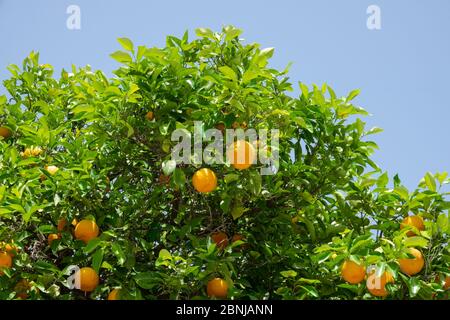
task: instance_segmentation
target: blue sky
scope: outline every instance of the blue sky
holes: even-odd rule
[[[163,46],[167,34],[182,35],[186,29],[193,35],[195,27],[206,27],[218,30],[224,25],[232,24],[244,30],[243,37],[250,42],[259,42],[264,47],[275,47],[276,51],[272,62],[272,67],[283,68],[290,62],[294,62],[290,74],[292,83],[300,81],[310,84],[326,82],[334,88],[337,94],[344,95],[356,87],[362,90],[356,101],[373,115],[366,119],[368,126],[380,126],[386,131],[373,137],[380,147],[373,159],[392,176],[398,173],[406,187],[414,188],[426,171],[450,171],[450,145],[449,141],[450,101],[448,97],[450,81],[450,1],[446,0],[340,0],[280,0],[276,1],[232,0],[217,2],[204,0],[178,1],[50,0],[31,1],[17,0],[0,0],[0,81],[8,77],[6,66],[11,63],[19,63],[32,49],[40,52],[42,62],[53,64],[59,74],[59,69],[89,64],[95,69],[101,69],[109,73],[118,66],[108,55],[119,48],[116,38],[126,35],[136,43],[151,46]],[[81,8],[81,30],[70,30],[66,27],[67,7],[73,4]],[[381,30],[369,30],[366,25],[368,6],[374,4],[381,8]]]

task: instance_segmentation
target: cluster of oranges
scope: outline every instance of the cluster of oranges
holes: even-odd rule
[[[389,271],[384,271],[380,276],[376,276],[375,270],[370,270],[366,283],[366,287],[371,294],[378,297],[386,297],[389,293],[386,287],[387,284],[395,282],[394,278]],[[419,273],[423,269],[425,262],[422,254],[417,248],[408,248],[407,253],[413,257],[409,258],[401,258],[397,259],[397,262],[402,273],[411,276]],[[360,284],[366,277],[366,267],[362,264],[351,260],[347,260],[342,264],[341,271],[341,277],[347,282],[351,284]],[[404,219],[401,224],[401,229],[407,228],[410,229],[414,229],[407,232],[407,236],[410,237],[416,235],[416,230],[423,231],[425,228],[423,220],[420,216],[409,216]],[[447,277],[444,287],[447,290],[450,286],[450,277]]]
[[[227,156],[231,161],[231,165],[238,170],[244,170],[250,168],[256,159],[256,151],[252,144],[246,141],[240,140],[230,145],[230,146],[227,150]],[[202,193],[208,193],[214,191],[217,187],[217,177],[214,171],[208,168],[201,168],[195,172],[192,178],[192,183],[195,190]],[[225,280],[218,278],[214,278],[207,283],[207,292],[208,296],[223,299],[227,297],[228,293],[228,286]],[[222,250],[229,244],[229,236],[224,232],[216,232],[211,235],[211,238],[219,249]],[[235,234],[231,239],[232,243],[244,240],[243,235]],[[225,130],[225,125],[215,126],[220,130]],[[242,245],[238,250],[243,248],[246,245]]]

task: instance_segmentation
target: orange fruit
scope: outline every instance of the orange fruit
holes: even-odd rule
[[[414,256],[414,258],[406,258],[398,259],[399,265],[402,272],[406,274],[411,276],[416,274],[418,273],[423,269],[424,265],[424,259],[422,253],[418,250],[414,248],[409,248],[408,252]]]
[[[86,243],[95,238],[99,235],[99,229],[95,221],[89,220],[82,220],[76,225],[75,230],[75,238],[83,241]]]
[[[343,264],[341,270],[341,275],[344,280],[351,284],[357,284],[363,281],[365,277],[366,271],[365,267],[355,262],[350,260],[346,260]]]
[[[12,132],[8,128],[4,127],[0,127],[0,136],[4,138],[5,139],[9,138],[11,136]]]
[[[9,254],[12,258],[16,255],[19,250],[13,243],[13,241],[11,241],[11,244],[3,242],[0,242],[0,252],[4,251]]]
[[[52,175],[52,176],[56,174],[56,172],[60,169],[56,166],[52,165],[48,166],[45,166],[45,170],[51,175]]]
[[[48,245],[51,246],[51,243],[55,240],[61,239],[59,238],[61,237],[57,234],[49,234],[48,237]]]
[[[210,169],[206,168],[202,168],[202,169],[197,170],[194,174],[192,178],[192,182],[195,189],[199,192],[203,193],[207,193],[215,190],[217,186],[217,178],[214,172]]]
[[[444,289],[447,290],[450,288],[450,276],[447,276],[445,279]]]
[[[414,216],[409,216],[405,218],[404,219],[401,224],[400,227],[400,229],[402,229],[409,226],[412,227],[414,227],[421,231],[425,230],[424,222],[423,221],[422,217],[416,215]],[[407,232],[407,236],[410,237],[415,235],[417,234],[413,231],[411,230]]]
[[[228,285],[225,280],[224,280],[220,278],[216,278],[211,280],[210,280],[207,285],[207,293],[209,297],[213,297],[223,299],[227,297],[228,291]]]
[[[368,278],[367,277],[366,286],[369,292],[373,295],[379,297],[386,297],[389,293],[389,291],[385,287],[387,283],[394,283],[394,279],[389,271],[385,271],[380,277],[376,277],[375,273],[377,272],[373,271],[372,271]]]
[[[234,168],[240,170],[248,169],[252,165],[256,159],[256,151],[253,145],[248,142],[243,140],[239,140],[230,145],[227,150],[227,157]]]
[[[95,290],[99,283],[99,277],[96,271],[93,269],[89,267],[83,267],[74,275],[78,277],[79,277],[80,290],[86,292],[90,292]]]
[[[107,300],[120,300],[120,289],[113,289],[109,294]]]
[[[6,252],[0,252],[0,275],[3,275],[3,269],[8,269],[12,267],[12,257]]]
[[[154,119],[154,113],[152,111],[148,111],[145,117],[145,118],[150,121]]]
[[[215,242],[216,246],[220,249],[224,249],[228,244],[228,237],[226,233],[222,232],[216,232],[211,235],[211,239]]]
[[[57,229],[57,230],[61,232],[62,231],[66,228],[67,224],[67,219],[63,218],[62,218],[58,220]]]

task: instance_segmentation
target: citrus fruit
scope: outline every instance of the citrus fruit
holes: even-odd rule
[[[422,253],[418,250],[414,248],[409,248],[408,252],[414,256],[414,258],[406,258],[398,259],[399,265],[402,272],[406,274],[411,276],[416,274],[418,273],[423,269],[424,265],[424,259]]]
[[[145,117],[145,118],[150,121],[154,119],[154,113],[152,111],[148,111]]]
[[[108,295],[107,301],[108,300],[120,300],[120,289],[113,289]]]
[[[99,277],[96,271],[93,269],[89,267],[82,267],[74,276],[79,277],[80,290],[86,292],[90,292],[95,290],[99,283]]]
[[[57,234],[49,234],[48,237],[48,244],[50,247],[52,243],[55,239],[56,240],[60,239],[60,236]]]
[[[195,189],[199,192],[203,193],[207,193],[215,190],[217,186],[217,178],[214,172],[210,169],[206,168],[202,168],[202,169],[197,170],[194,174],[192,178],[192,182]]]
[[[346,260],[343,264],[341,270],[341,274],[343,279],[349,283],[352,284],[357,284],[363,281],[365,277],[366,271],[365,267],[355,262],[350,260]]]
[[[0,275],[3,275],[3,271],[2,270],[11,268],[12,266],[12,257],[6,252],[0,252]]]
[[[414,227],[418,229],[419,231],[423,231],[425,228],[424,223],[422,217],[416,215],[414,216],[409,216],[403,219],[403,220],[400,226],[400,229],[402,229],[406,227]],[[416,235],[416,233],[412,230],[411,230],[407,232],[407,236],[410,237]]]
[[[209,297],[213,297],[223,299],[227,297],[228,293],[228,286],[225,280],[224,280],[220,278],[215,278],[211,280],[210,280],[207,285],[207,293]]]
[[[366,284],[368,291],[373,295],[379,297],[386,297],[389,293],[389,291],[385,287],[387,283],[394,283],[394,279],[389,271],[385,271],[380,277],[376,277],[376,272],[372,271],[367,279]]]
[[[248,169],[256,160],[256,152],[254,146],[248,142],[243,140],[240,140],[233,143],[228,147],[227,152],[227,157],[230,161],[231,164],[235,169],[242,170]]]
[[[228,245],[228,237],[226,233],[222,232],[216,232],[211,235],[211,238],[215,243],[218,248],[223,249]]]
[[[9,138],[10,137],[12,133],[8,128],[4,127],[0,127],[0,136],[4,138],[5,139]]]
[[[97,237],[99,233],[99,229],[95,221],[89,220],[82,220],[76,225],[75,230],[75,238],[83,241],[87,243],[92,239],[96,238]]]

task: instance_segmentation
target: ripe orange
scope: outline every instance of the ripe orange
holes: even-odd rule
[[[227,150],[227,157],[234,168],[241,170],[247,169],[253,164],[256,159],[256,152],[254,146],[248,142],[243,140],[239,140],[230,145]]]
[[[78,277],[79,277],[80,290],[86,292],[90,292],[95,290],[99,283],[99,277],[95,270],[89,267],[83,267],[74,275]]]
[[[57,230],[61,232],[62,231],[66,228],[67,224],[67,219],[63,218],[62,218],[58,220],[57,229]]]
[[[154,119],[154,113],[152,111],[148,111],[150,112],[147,112],[146,116],[145,116],[147,120],[148,120],[150,121]]]
[[[450,276],[447,276],[445,280],[444,289],[447,290],[450,288]]]
[[[107,300],[120,300],[120,289],[113,289],[109,294]]]
[[[394,283],[394,279],[390,272],[386,271],[379,277],[376,277],[375,272],[376,271],[372,271],[367,279],[366,284],[366,286],[369,292],[373,295],[379,297],[386,297],[389,293],[389,291],[385,287],[387,283]]]
[[[0,252],[0,276],[3,275],[3,269],[8,269],[12,267],[12,257],[6,252]]]
[[[362,265],[358,264],[355,262],[350,260],[346,260],[343,264],[341,270],[341,272],[342,278],[346,281],[351,284],[357,284],[363,281],[365,277],[366,271],[365,267]]]
[[[95,238],[99,235],[99,229],[95,221],[89,220],[82,220],[76,225],[75,230],[75,238],[83,241],[86,243]]]
[[[405,218],[404,219],[401,224],[400,227],[400,229],[402,229],[408,226],[414,227],[421,231],[425,230],[424,222],[423,221],[422,217],[416,215],[414,216],[409,216]],[[410,237],[415,235],[417,234],[413,231],[411,230],[407,232],[407,236]]]
[[[60,239],[60,235],[56,234],[49,234],[48,237],[48,244],[50,247],[52,243],[55,239],[56,240]]]
[[[217,178],[214,172],[210,169],[206,168],[202,168],[195,172],[192,178],[192,182],[195,189],[199,192],[205,193],[210,192],[215,190],[217,186]]]
[[[221,299],[225,299],[227,297],[228,293],[228,286],[225,280],[224,280],[220,278],[217,278],[210,280],[207,285],[207,293],[209,297],[213,297]]]
[[[10,137],[12,133],[8,128],[4,127],[0,127],[0,136],[4,138],[5,139],[9,138]]]
[[[211,239],[215,242],[216,246],[220,249],[224,249],[228,244],[228,237],[226,233],[222,232],[216,232],[211,235]]]
[[[16,255],[19,250],[18,247],[13,244],[13,240],[12,239],[11,244],[3,242],[0,242],[0,252],[4,251],[8,253],[12,258]]]
[[[408,258],[398,259],[399,265],[402,272],[406,274],[411,276],[416,274],[418,273],[423,269],[424,265],[424,259],[422,253],[418,250],[414,248],[409,248],[408,252],[414,256],[414,258]]]

